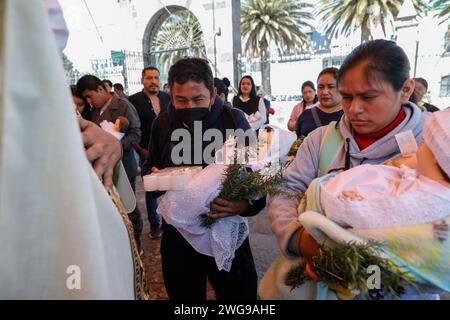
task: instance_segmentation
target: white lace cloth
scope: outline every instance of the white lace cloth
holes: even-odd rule
[[[403,226],[430,223],[446,217],[450,214],[450,189],[420,174],[416,171],[405,166],[399,168],[380,165],[362,165],[339,174],[324,185],[321,190],[320,195],[321,205],[327,217],[343,226],[348,226],[359,229],[371,229]]]
[[[219,270],[229,271],[236,251],[247,237],[249,233],[248,219],[238,215],[219,219],[209,229],[201,226],[201,214],[210,212],[210,204],[220,193],[220,188],[226,168],[235,153],[234,144],[231,138],[216,154],[216,163],[208,166],[190,180],[184,190],[166,192],[158,206],[157,213],[164,217],[167,223],[172,225],[177,229],[196,251],[206,255],[214,257]],[[274,127],[273,136],[270,146],[264,147],[264,154],[249,161],[248,166],[254,171],[263,169],[268,163],[272,163],[272,168],[267,172],[275,172],[270,170],[277,167],[278,161],[285,158],[296,136],[286,135],[286,131]]]
[[[226,166],[227,165],[211,164],[193,177],[184,190],[167,192],[158,206],[157,212],[162,215],[167,223],[173,225],[194,248],[199,252],[206,255],[214,257],[219,270],[230,271],[235,252],[242,244],[248,235],[249,231],[248,223],[247,219],[238,215],[220,219],[210,228],[201,227],[201,214],[210,212],[210,204],[219,194],[219,189]]]

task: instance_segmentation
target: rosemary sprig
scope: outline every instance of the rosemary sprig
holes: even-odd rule
[[[405,284],[410,284],[419,292],[414,279],[390,260],[379,256],[383,246],[380,242],[370,241],[366,244],[346,243],[338,244],[334,247],[330,248],[320,244],[318,254],[310,259],[311,270],[329,287],[335,289],[339,297],[353,298],[358,292],[363,299],[371,297],[375,294],[378,298],[382,298],[385,293],[391,294],[393,298],[397,298],[403,293]],[[294,289],[301,285],[310,278],[305,274],[306,261],[290,269],[284,283]],[[367,283],[370,274],[367,273],[367,268],[374,265],[380,267],[381,290],[369,290]]]
[[[273,195],[279,192],[278,188],[283,182],[283,166],[272,167],[270,164],[258,171],[252,172],[247,169],[245,164],[235,163],[229,165],[224,174],[219,197],[229,201],[250,200],[254,200],[268,194]],[[207,214],[201,214],[201,226],[204,227],[209,228],[218,220],[209,217]]]

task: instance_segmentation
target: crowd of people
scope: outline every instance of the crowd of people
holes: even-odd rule
[[[396,172],[409,172],[408,181],[414,180],[413,185],[426,186],[439,202],[438,210],[422,217],[413,208],[406,213],[412,212],[420,223],[433,223],[432,218],[447,226],[449,213],[444,210],[450,206],[450,109],[440,110],[424,101],[428,83],[422,78],[410,79],[410,64],[404,51],[394,41],[372,40],[359,45],[346,58],[340,68],[326,68],[317,75],[317,88],[311,80],[301,85],[302,101],[293,108],[287,127],[302,140],[295,157],[283,171],[281,192],[248,200],[229,200],[216,196],[210,200],[210,212],[205,216],[214,221],[255,216],[267,206],[272,231],[278,241],[281,255],[289,260],[300,258],[309,261],[318,254],[320,243],[298,217],[302,215],[300,198],[291,196],[311,192],[317,178],[330,177],[332,185],[325,185],[323,190],[344,188],[338,199],[344,208],[352,201],[371,200],[374,192],[381,201],[400,194],[379,186],[387,180],[385,165],[394,166]],[[229,102],[230,80],[215,78],[208,61],[200,58],[181,58],[171,66],[168,73],[168,83],[161,86],[160,71],[154,66],[146,66],[141,73],[142,90],[127,96],[122,85],[91,75],[81,77],[71,91],[86,156],[97,176],[108,189],[113,184],[116,164],[121,160],[131,187],[135,192],[136,178],[177,166],[192,166],[199,155],[217,151],[210,146],[218,142],[203,138],[211,128],[221,133],[220,146],[229,141],[228,132],[242,130],[255,139],[270,125],[269,116],[275,112],[251,76],[245,75],[240,79],[237,93]],[[161,192],[146,192],[145,199],[151,239],[161,239],[161,259],[164,282],[169,298],[175,300],[206,300],[206,281],[211,283],[218,300],[255,300],[259,298],[281,298],[275,295],[263,296],[258,289],[258,279],[248,235],[233,254],[230,270],[219,269],[213,257],[200,251],[191,243],[199,240],[167,222],[158,212],[158,198],[165,195]],[[344,228],[372,225],[379,223],[378,218],[364,219],[364,214],[354,219],[348,215],[359,213],[325,205],[324,215]],[[132,226],[137,251],[142,256],[142,216],[137,206],[127,214]],[[182,162],[174,160],[174,150],[179,150],[173,136],[181,129],[189,135],[191,148],[183,149]],[[375,170],[378,179],[372,179],[374,175],[363,176],[364,185],[371,185],[365,192],[347,191],[346,186],[362,184],[353,177]],[[388,202],[394,206],[389,213],[395,221],[396,225],[411,225],[411,216],[402,221],[402,212],[396,213],[396,202]],[[439,240],[448,240],[449,226],[440,229]],[[441,253],[443,261],[448,261],[448,247]],[[210,164],[201,156],[199,165],[205,168]],[[448,288],[448,277],[443,277],[444,287]],[[96,244],[107,247],[107,243]]]
[[[340,69],[326,68],[319,73],[317,80],[317,94],[313,81],[306,81],[301,88],[303,101],[294,107],[287,128],[304,139],[295,159],[284,172],[285,190],[291,192],[305,192],[315,178],[331,172],[348,170],[364,164],[381,164],[400,153],[401,149],[395,137],[400,133],[410,131],[417,145],[423,144],[423,125],[430,111],[438,111],[422,100],[426,90],[426,82],[423,78],[409,79],[409,62],[403,50],[392,41],[376,40],[359,45],[346,59]],[[154,67],[147,67],[142,72],[142,90],[126,98],[120,85],[112,85],[93,76],[83,76],[72,90],[74,103],[81,115],[98,125],[105,120],[115,123],[120,116],[129,122],[122,141],[123,159],[128,177],[133,187],[138,174],[134,151],[139,157],[139,166],[143,175],[176,165],[171,157],[175,144],[171,139],[172,132],[179,128],[193,129],[195,120],[201,122],[202,133],[213,127],[220,130],[235,129],[252,130],[256,136],[262,126],[266,125],[270,109],[263,94],[258,95],[252,76],[245,76],[240,80],[237,94],[228,102],[229,80],[214,78],[208,62],[197,58],[183,58],[170,67],[167,93],[160,90],[160,71]],[[164,221],[157,213],[157,198],[162,194],[146,192],[146,203],[152,238],[162,237],[161,250],[164,282],[170,299],[206,299],[206,279],[212,284],[218,299],[257,299],[257,276],[248,238],[237,251],[230,272],[218,270],[213,258],[196,251],[176,228]],[[297,210],[299,202],[280,193],[268,199],[268,209],[272,229],[279,241],[281,253],[287,257],[304,257],[308,259],[317,254],[318,243],[299,222]],[[254,202],[214,199],[211,204],[212,218],[219,219],[235,215],[250,216],[258,214],[266,205],[266,196]],[[141,247],[142,220],[137,209],[129,215],[134,227],[136,243]],[[440,157],[440,182],[449,187],[448,159]],[[331,130],[340,137],[330,156],[324,149]],[[209,146],[203,141],[202,152]],[[447,134],[450,127],[448,122],[445,129]],[[195,158],[193,153],[187,158]]]

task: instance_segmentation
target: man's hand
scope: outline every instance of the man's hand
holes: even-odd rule
[[[211,210],[217,213],[207,215],[211,218],[216,219],[242,214],[249,208],[249,203],[247,200],[235,201],[228,201],[218,197],[212,202],[211,206]]]
[[[121,158],[121,144],[116,138],[99,127],[94,123],[80,118],[79,121],[83,142],[86,149],[86,154],[87,158],[91,163],[96,173],[103,181],[103,183],[106,188],[110,187],[112,183],[113,171],[115,165]]]

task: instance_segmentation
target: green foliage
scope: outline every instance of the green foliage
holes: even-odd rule
[[[312,8],[310,4],[299,1],[291,0],[275,0],[271,1],[261,0],[248,0],[242,4],[242,10],[241,31],[242,35],[245,39],[245,50],[251,54],[260,55],[262,49],[267,48],[272,40],[281,52],[285,52],[292,49],[300,49],[306,46],[309,40],[306,30],[311,27],[311,22],[313,18],[310,12],[304,9]]]
[[[450,17],[450,0],[438,0],[434,2],[433,7],[440,11],[436,16],[443,19],[441,22],[442,23],[449,19]]]
[[[348,36],[355,31],[361,28],[362,30],[361,40],[364,41],[370,40],[372,33],[372,25],[381,25],[384,33],[386,36],[386,26],[394,22],[394,19],[397,15],[404,1],[405,0],[324,0],[318,11],[321,20],[324,21],[324,29],[326,34],[331,38],[340,34]],[[411,0],[419,14],[427,7],[423,0]]]
[[[255,200],[267,194],[272,195],[278,191],[278,187],[283,183],[283,166],[271,167],[270,164],[265,168],[261,170],[253,172],[248,171],[245,164],[234,163],[229,165],[224,174],[219,197],[225,200],[231,201],[248,200]],[[201,226],[209,228],[217,221],[205,214],[201,215],[202,221]]]
[[[346,243],[339,244],[331,248],[321,245],[317,255],[310,259],[311,268],[321,279],[328,287],[339,287],[351,290],[355,290],[361,294],[361,298],[367,298],[370,293],[367,286],[367,280],[369,276],[367,272],[368,267],[374,265],[379,267],[381,271],[381,285],[383,289],[394,297],[400,296],[403,292],[405,283],[411,284],[418,290],[412,277],[388,259],[379,257],[383,247],[381,243],[371,241],[366,244]],[[303,284],[309,278],[305,274],[306,263],[302,263],[294,267],[289,271],[284,283],[293,289]]]

